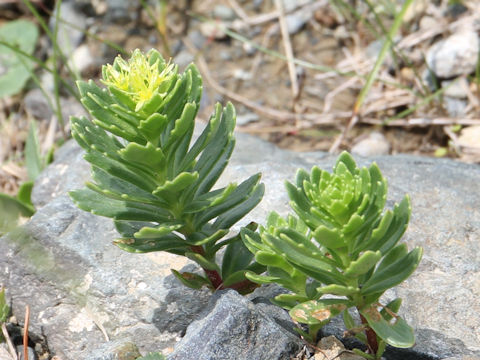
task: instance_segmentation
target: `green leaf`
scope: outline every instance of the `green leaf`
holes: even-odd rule
[[[165,165],[165,156],[162,149],[158,148],[154,146],[149,142],[145,145],[141,145],[133,142],[128,144],[125,148],[119,150],[119,154],[128,162],[136,162],[143,165],[151,167],[151,169],[155,171],[159,171],[163,169]]]
[[[5,288],[1,287],[0,288],[0,325],[6,321],[10,312],[10,309],[7,303],[5,295]]]
[[[151,115],[146,119],[140,121],[138,128],[140,132],[147,140],[153,144],[158,145],[158,140],[161,134],[166,127],[168,123],[168,118],[164,115],[156,113]]]
[[[134,237],[138,239],[152,239],[161,237],[174,231],[180,228],[185,225],[182,223],[178,223],[168,224],[163,223],[163,224],[157,227],[144,227],[134,234]]]
[[[336,284],[332,284],[328,285],[317,288],[317,291],[322,294],[328,294],[342,296],[351,296],[360,292],[360,289],[356,287],[348,286],[344,286]]]
[[[33,181],[29,181],[22,183],[19,188],[18,191],[16,198],[23,204],[31,210],[32,214],[32,216],[35,211],[35,209],[33,204],[31,200],[31,195],[33,188],[34,182]]]
[[[411,252],[392,263],[376,270],[374,273],[362,287],[362,294],[366,295],[384,291],[402,282],[410,276],[417,267],[422,257],[422,248],[415,248]]]
[[[158,352],[156,353],[150,353],[143,357],[138,358],[135,360],[166,360],[166,357],[160,353]]]
[[[366,251],[356,260],[351,262],[347,269],[345,270],[344,275],[350,278],[356,278],[366,273],[375,266],[380,259],[381,259],[382,255],[380,251],[375,252],[371,251]]]
[[[254,254],[250,253],[242,241],[236,241],[231,243],[226,247],[222,263],[222,269],[221,273],[223,278],[225,279],[229,276],[234,273],[242,270],[244,271],[249,265],[253,261]]]
[[[165,181],[165,183],[157,187],[153,192],[154,195],[161,197],[169,198],[173,196],[177,193],[183,190],[192,184],[197,180],[199,176],[198,172],[191,173],[183,172],[174,178],[173,180]]]
[[[4,45],[0,44],[0,68],[4,69],[0,76],[0,98],[17,94],[23,89],[26,83],[31,76],[33,69],[33,61],[19,52],[21,51],[29,55],[33,54],[37,42],[38,34],[38,29],[34,23],[26,20],[15,20],[4,23],[0,28],[0,41],[10,44],[11,48]]]
[[[188,252],[184,254],[187,257],[198,264],[204,269],[209,270],[220,272],[220,268],[219,267],[215,262],[207,260],[205,257],[200,254],[191,252]]]
[[[37,131],[35,121],[31,121],[29,130],[28,135],[25,146],[25,158],[27,171],[29,180],[34,181],[40,173],[45,167],[40,155],[40,148],[38,142]]]
[[[29,205],[22,202],[16,198],[0,192],[0,234],[4,234],[12,230],[17,227],[20,223],[22,218],[27,218],[33,215],[34,209]]]
[[[365,318],[370,326],[380,338],[390,345],[399,348],[407,348],[413,346],[415,342],[414,334],[413,330],[401,317],[397,317],[391,322],[386,321],[374,305],[370,307],[359,311]]]
[[[349,307],[350,303],[349,301],[340,299],[328,299],[324,300],[312,300],[299,304],[290,310],[289,313],[293,320],[302,323],[310,325],[322,325],[328,323],[330,319],[338,315]]]
[[[186,286],[193,289],[199,289],[203,287],[204,286],[211,286],[211,283],[205,278],[197,274],[189,272],[183,272],[181,273],[173,269],[171,269],[171,271],[176,278],[178,279]]]

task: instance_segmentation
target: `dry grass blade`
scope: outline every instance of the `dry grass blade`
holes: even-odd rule
[[[5,339],[10,352],[11,356],[13,360],[18,360],[18,358],[17,353],[7,330],[6,325],[5,323],[2,323],[1,326],[2,333]]]
[[[26,306],[25,317],[24,332],[23,337],[23,341],[24,359],[27,360],[28,360],[28,330],[29,326],[30,310],[29,305]]]

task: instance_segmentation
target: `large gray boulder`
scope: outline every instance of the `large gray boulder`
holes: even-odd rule
[[[100,359],[92,355],[107,347],[107,340],[136,344],[141,353],[160,350],[170,353],[189,325],[207,306],[211,295],[205,291],[194,291],[181,286],[170,273],[169,269],[194,268],[193,264],[183,258],[165,253],[134,255],[123,252],[111,244],[116,235],[110,220],[81,211],[72,204],[66,192],[82,186],[89,176],[89,166],[82,158],[82,152],[75,143],[69,142],[56,153],[56,160],[37,180],[33,195],[38,211],[25,225],[0,239],[0,282],[5,285],[16,316],[22,323],[25,304],[31,307],[30,331],[47,337],[50,350],[64,360]],[[414,350],[438,358],[451,356],[480,355],[480,240],[480,167],[452,161],[410,156],[386,156],[373,159],[357,159],[360,164],[367,165],[376,160],[389,183],[389,207],[409,192],[412,199],[412,218],[405,239],[409,247],[420,246],[424,247],[424,257],[416,273],[406,282],[388,293],[387,297],[400,296],[405,300],[401,312],[415,329],[418,340]],[[281,150],[272,145],[246,135],[238,135],[236,150],[221,181],[239,181],[258,171],[262,172],[266,190],[264,201],[242,222],[263,222],[268,212],[273,209],[283,214],[288,212],[288,201],[283,184],[285,179],[293,180],[297,167],[309,168],[314,165],[330,169],[336,158],[322,153],[308,153],[298,154]],[[341,333],[341,323],[328,331]],[[247,359],[238,353],[230,359]],[[253,309],[245,299],[243,309]]]

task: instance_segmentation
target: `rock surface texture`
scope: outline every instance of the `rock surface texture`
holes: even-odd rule
[[[233,292],[219,293],[212,299],[208,292],[187,289],[176,281],[169,269],[194,268],[193,264],[182,258],[164,253],[134,255],[123,252],[111,244],[116,235],[110,220],[81,211],[72,204],[66,192],[82,186],[89,176],[89,167],[75,143],[69,142],[56,153],[56,161],[37,179],[33,196],[38,211],[27,224],[0,239],[0,282],[7,287],[7,296],[20,323],[27,303],[31,306],[30,332],[47,336],[50,350],[64,360],[96,359],[102,349],[121,348],[121,344],[135,343],[141,353],[162,350],[173,359],[221,359],[207,352],[217,348],[220,354],[230,352],[228,359],[260,359],[262,350],[270,359],[287,359],[286,350],[295,351],[296,341],[288,329],[288,317],[272,311],[270,306],[238,297]],[[409,247],[420,246],[424,247],[424,256],[419,268],[408,281],[386,294],[387,297],[399,296],[403,298],[402,314],[415,329],[417,338],[416,352],[436,358],[480,356],[480,226],[480,167],[452,161],[408,156],[385,156],[358,160],[361,165],[368,165],[375,159],[389,183],[388,207],[408,193],[412,200],[412,218],[405,239]],[[237,135],[237,147],[222,181],[239,181],[261,170],[266,188],[265,200],[243,222],[262,221],[272,208],[285,215],[288,210],[288,201],[283,184],[285,179],[293,180],[297,167],[310,169],[314,164],[330,170],[336,158],[320,153],[291,153],[252,137]],[[207,331],[209,349],[203,349],[195,335]],[[341,334],[344,328],[335,321],[325,332]],[[172,349],[186,330],[186,338],[178,343],[173,354]]]

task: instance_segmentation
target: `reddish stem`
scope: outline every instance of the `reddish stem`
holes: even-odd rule
[[[210,270],[202,268],[210,281],[212,285],[215,290],[222,290],[226,288],[237,290],[239,293],[244,294],[248,293],[254,290],[258,285],[248,280],[246,280],[230,285],[226,287],[223,284],[223,280],[220,274],[215,270]],[[202,246],[191,246],[192,251],[201,255],[205,254],[204,250]]]
[[[367,345],[369,349],[369,350],[372,354],[376,354],[378,350],[378,347],[377,336],[374,330],[370,328],[366,319],[360,314],[360,316],[362,323],[366,328],[365,332],[367,339]]]
[[[220,290],[224,289],[223,284],[223,280],[220,275],[216,270],[210,270],[203,268],[202,268],[209,279],[211,283],[215,290]],[[191,246],[192,251],[199,254],[203,256],[205,254],[204,250],[202,246]]]

